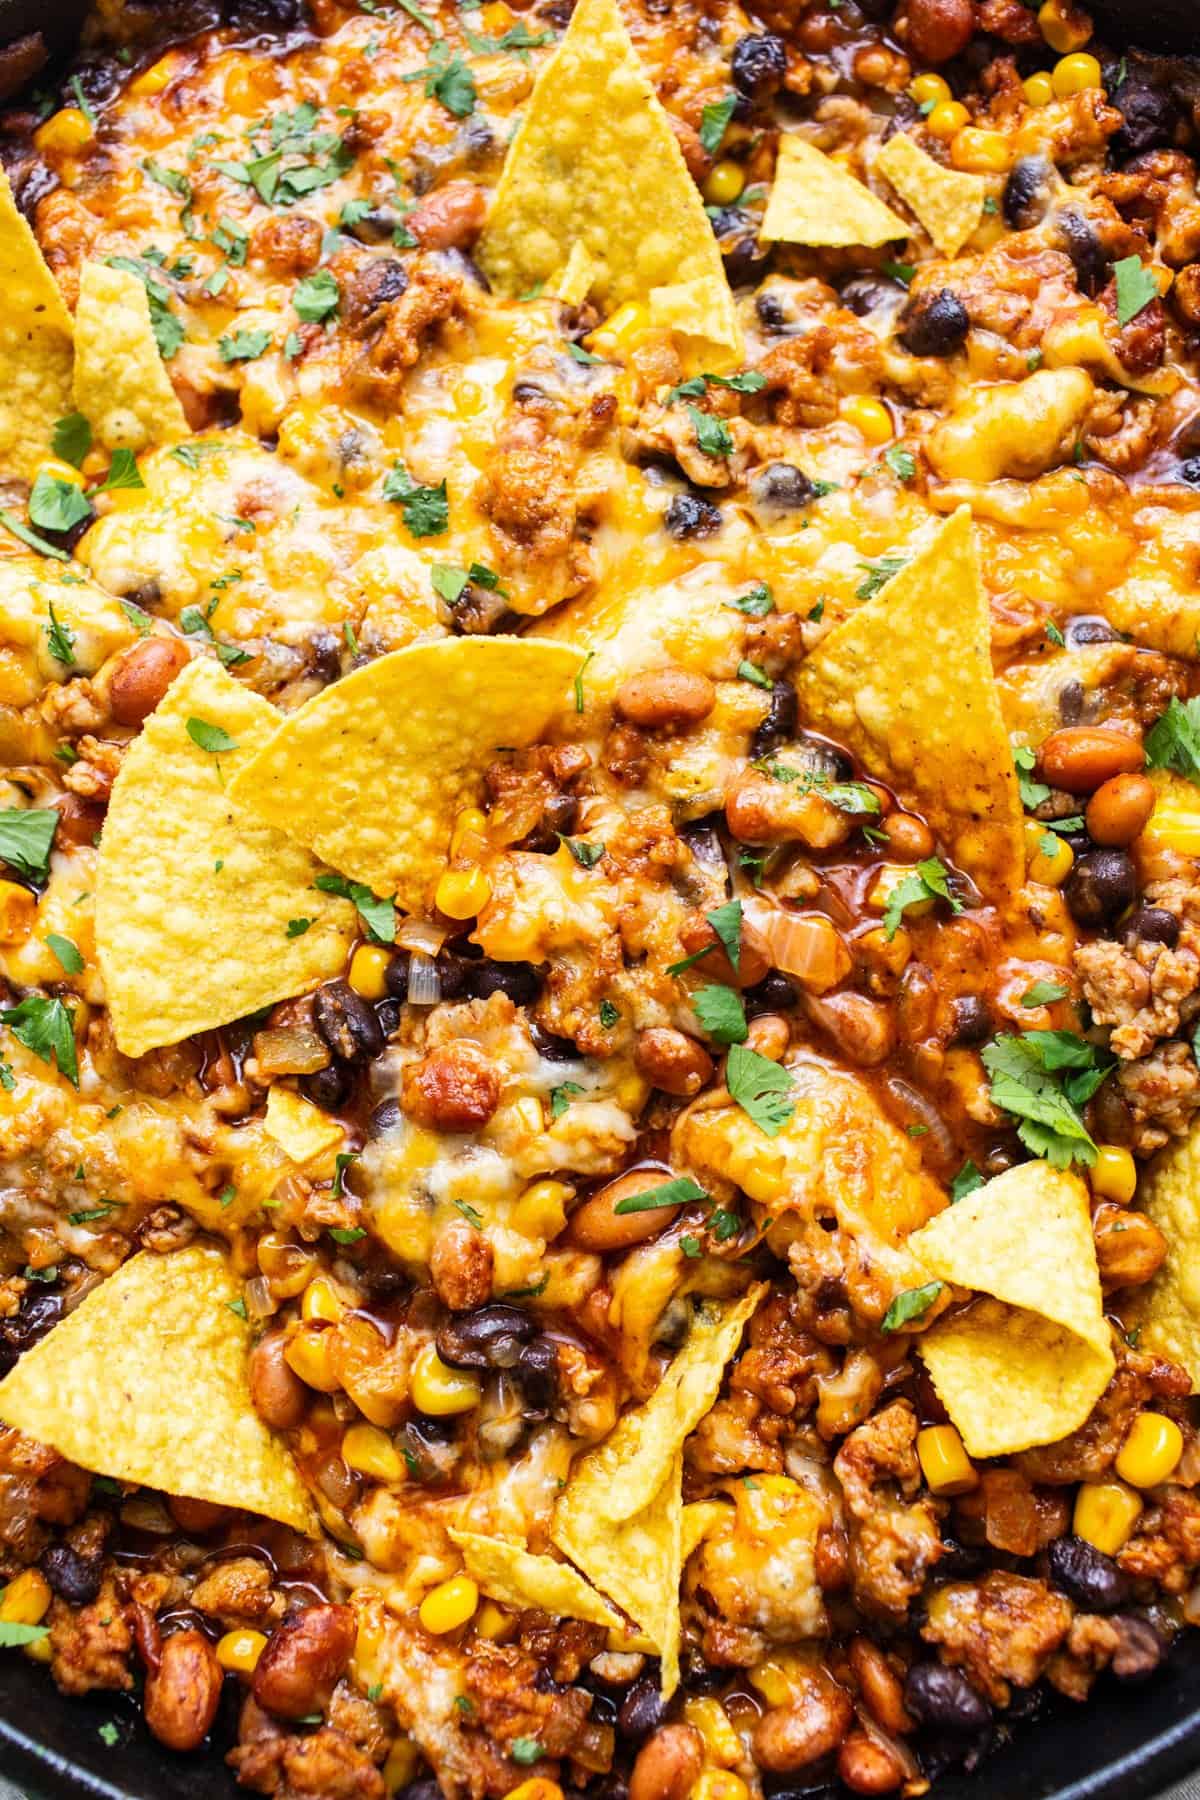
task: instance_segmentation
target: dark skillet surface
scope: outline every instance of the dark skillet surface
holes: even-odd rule
[[[937,1779],[932,1800],[1145,1800],[1200,1764],[1200,1634],[1188,1634],[1162,1669],[1143,1687],[1102,1682],[1083,1708],[1053,1698],[1037,1719],[1016,1727],[1009,1743],[994,1751],[972,1774],[950,1771]],[[11,1779],[30,1782],[46,1800],[230,1800],[241,1793],[218,1755],[182,1757],[167,1752],[148,1735],[132,1702],[107,1693],[69,1700],[55,1690],[45,1669],[18,1656],[0,1657],[0,1772]],[[1108,41],[1119,50],[1136,45],[1156,53],[1200,52],[1200,0],[1103,0],[1092,8]],[[0,0],[0,43],[39,28],[63,50],[86,9],[86,0]],[[217,1728],[223,1744],[233,1741],[234,1709],[232,1692]],[[106,1725],[116,1726],[117,1740],[110,1747],[99,1734]],[[827,1792],[795,1786],[788,1797]]]

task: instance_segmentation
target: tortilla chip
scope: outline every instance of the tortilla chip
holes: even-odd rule
[[[897,132],[884,144],[875,157],[872,171],[884,177],[909,207],[942,255],[952,259],[980,226],[988,186],[982,176],[950,169],[937,162],[905,135]]]
[[[939,1321],[918,1338],[918,1347],[940,1397],[972,1456],[996,1457],[1058,1440],[1084,1423],[1115,1368],[1109,1328],[1104,1318],[1086,1185],[1077,1177],[1041,1161],[1017,1165],[940,1214],[912,1237],[909,1244],[931,1277],[987,1295],[1003,1305],[981,1303]]]
[[[485,1594],[517,1609],[540,1608],[560,1618],[568,1617],[621,1630],[625,1622],[569,1564],[529,1552],[524,1547],[475,1533],[449,1529],[450,1539],[462,1550],[467,1571]]]
[[[346,1137],[343,1127],[311,1102],[292,1091],[275,1084],[269,1088],[264,1123],[266,1134],[297,1164],[307,1164],[341,1145]]]
[[[337,870],[416,911],[428,908],[458,811],[477,801],[485,769],[501,747],[521,747],[537,740],[570,699],[570,686],[584,659],[578,647],[511,637],[462,637],[422,643],[382,656],[314,696],[286,720],[267,744],[230,776],[229,796],[264,821],[307,845]]]
[[[578,238],[572,245],[570,253],[565,264],[550,284],[551,290],[564,305],[579,307],[585,302],[595,279],[595,269],[592,259]]]
[[[1138,1329],[1137,1347],[1157,1353],[1184,1367],[1192,1377],[1192,1392],[1200,1391],[1200,1128],[1197,1124],[1186,1138],[1176,1141],[1153,1162],[1139,1185],[1138,1199],[1142,1211],[1160,1228],[1166,1240],[1166,1258],[1152,1282],[1135,1290],[1125,1314],[1129,1327]]]
[[[797,680],[801,720],[854,751],[870,773],[889,781],[923,814],[956,863],[990,899],[1004,900],[1024,879],[1023,816],[1010,747],[991,666],[989,606],[980,575],[969,512],[963,507],[869,600],[825,637],[802,665]]]
[[[188,435],[189,428],[183,409],[167,374],[154,337],[146,291],[142,282],[134,273],[89,260],[82,267],[75,323],[74,405],[90,419],[97,442],[108,448],[126,447],[134,451]]]
[[[37,468],[50,452],[54,423],[72,411],[71,385],[73,328],[70,314],[31,230],[16,205],[8,179],[0,169],[0,288],[4,301],[0,316],[0,473],[32,480]]]
[[[773,182],[759,235],[765,240],[790,242],[813,247],[877,246],[910,236],[908,224],[839,162],[796,135],[781,137]]]
[[[129,1057],[232,1021],[271,1003],[303,993],[341,971],[355,931],[354,910],[347,901],[317,891],[312,884],[319,867],[295,842],[256,820],[231,798],[234,773],[272,738],[279,716],[268,702],[240,685],[213,660],[198,658],[186,666],[131,745],[114,786],[101,841],[96,884],[96,939],[117,1045]],[[215,755],[197,745],[187,732],[188,721],[218,728],[235,741],[235,748]],[[288,937],[288,922],[303,917],[313,922],[302,934]]]
[[[551,280],[579,244],[595,263],[594,291],[609,311],[625,301],[645,300],[653,288],[695,281],[705,282],[713,300],[704,336],[740,351],[741,335],[715,236],[666,114],[637,56],[615,0],[580,0],[561,43],[543,66],[507,155],[477,256],[494,289],[514,297]]]
[[[252,1404],[247,1373],[252,1334],[242,1314],[232,1309],[242,1296],[222,1251],[212,1245],[195,1244],[167,1255],[139,1252],[88,1294],[78,1307],[22,1356],[0,1386],[0,1418],[95,1474],[152,1487],[169,1494],[244,1509],[316,1536],[318,1527],[303,1484],[285,1444],[264,1426]]]

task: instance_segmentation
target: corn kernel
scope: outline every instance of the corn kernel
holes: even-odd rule
[[[473,840],[486,840],[487,817],[480,808],[467,808],[458,814],[453,829],[450,846],[451,857],[456,857],[480,848]]]
[[[17,1575],[6,1587],[0,1600],[0,1622],[32,1626],[39,1625],[49,1610],[52,1594],[48,1583],[38,1570],[30,1568]]]
[[[433,1344],[428,1344],[415,1359],[412,1369],[410,1392],[413,1403],[421,1412],[434,1416],[447,1416],[471,1410],[480,1403],[481,1389],[478,1376],[470,1371],[453,1368],[442,1361]]]
[[[728,206],[737,200],[744,187],[745,175],[742,165],[730,159],[723,159],[715,164],[704,183],[704,196],[711,205]]]
[[[51,151],[70,155],[78,153],[93,141],[94,135],[92,125],[80,108],[68,107],[57,111],[34,132],[34,145],[40,152]]]
[[[868,903],[874,910],[885,911],[894,889],[913,874],[909,865],[888,863],[881,866],[868,894]],[[904,906],[904,916],[906,920],[918,919],[929,914],[935,905],[935,897],[928,897]]]
[[[1160,801],[1156,808],[1146,834],[1153,847],[1170,850],[1186,856],[1200,856],[1200,812]]]
[[[936,138],[947,141],[951,139],[962,129],[969,124],[970,115],[967,109],[962,103],[952,100],[938,104],[928,116],[926,120],[927,129]]]
[[[742,1778],[729,1770],[705,1770],[689,1791],[688,1800],[750,1800],[750,1790]]]
[[[880,445],[890,440],[895,434],[894,422],[886,406],[880,400],[867,396],[852,396],[844,401],[841,408],[841,416],[858,429],[871,445]]]
[[[179,67],[179,59],[173,54],[167,54],[152,64],[135,78],[129,85],[129,92],[136,97],[152,97],[162,92],[170,83]]]
[[[1115,1468],[1118,1475],[1135,1488],[1151,1488],[1168,1479],[1177,1466],[1183,1451],[1183,1438],[1180,1428],[1173,1419],[1152,1411],[1144,1411],[1136,1417],[1115,1460]]]
[[[1081,49],[1092,35],[1092,24],[1086,13],[1072,5],[1068,0],[1046,0],[1037,13],[1037,20],[1044,40],[1061,55]]]
[[[284,1234],[272,1231],[264,1233],[256,1244],[256,1256],[260,1270],[270,1284],[273,1296],[279,1299],[293,1298],[303,1292],[311,1282],[317,1267],[317,1259],[313,1252],[293,1242]]]
[[[1001,173],[1007,171],[1012,160],[1010,141],[1002,132],[967,127],[955,134],[950,146],[950,161],[956,169],[977,173]]]
[[[1088,1178],[1092,1193],[1095,1197],[1126,1204],[1133,1198],[1137,1183],[1137,1169],[1133,1158],[1129,1151],[1121,1146],[1100,1144],[1095,1160],[1088,1172]]]
[[[559,1784],[547,1778],[534,1777],[522,1782],[508,1793],[504,1800],[564,1800],[563,1792]]]
[[[952,97],[951,89],[943,77],[933,72],[919,74],[911,83],[909,89],[909,95],[918,106],[935,105],[951,101]]]
[[[356,994],[367,1001],[376,1001],[384,998],[387,992],[386,975],[391,959],[389,951],[384,947],[371,944],[361,944],[353,954],[348,977],[349,985]]]
[[[420,1749],[411,1738],[401,1734],[394,1741],[383,1766],[382,1775],[387,1793],[391,1795],[406,1787],[412,1782],[421,1761]]]
[[[474,1623],[475,1634],[492,1642],[507,1642],[516,1634],[517,1624],[514,1616],[492,1600],[484,1599],[477,1612]]]
[[[683,1710],[684,1720],[699,1732],[704,1742],[709,1759],[722,1767],[729,1767],[739,1761],[743,1753],[740,1739],[719,1700],[709,1697],[686,1700]]]
[[[952,1496],[968,1492],[978,1484],[978,1475],[966,1453],[958,1432],[952,1424],[922,1428],[916,1439],[917,1454],[928,1486],[933,1493],[940,1496]]]
[[[1070,846],[1062,836],[1051,831],[1049,827],[1034,820],[1026,819],[1024,830],[1025,848],[1030,879],[1045,885],[1060,886],[1069,874],[1074,862],[1074,854]]]
[[[246,1675],[252,1674],[267,1643],[267,1637],[259,1631],[247,1628],[230,1630],[219,1639],[215,1651],[219,1666],[228,1672]]]
[[[1049,104],[1054,97],[1053,81],[1048,71],[1038,71],[1026,78],[1022,85],[1026,99],[1031,106],[1041,108]]]
[[[34,1639],[22,1646],[22,1652],[29,1660],[42,1664],[49,1664],[52,1660],[53,1652],[48,1635]]]
[[[911,936],[903,926],[899,926],[889,941],[882,926],[876,926],[854,939],[853,948],[856,956],[875,968],[879,968],[893,975],[899,975],[912,957],[913,949]]]
[[[523,1236],[530,1238],[554,1239],[564,1228],[566,1221],[565,1204],[573,1195],[574,1190],[566,1184],[548,1179],[533,1183],[525,1189],[514,1206],[511,1222],[513,1228]]]
[[[449,918],[463,920],[474,918],[491,897],[491,881],[483,869],[477,867],[465,870],[447,869],[438,881],[435,897],[438,909]]]
[[[300,1329],[289,1341],[284,1350],[285,1360],[302,1381],[321,1392],[332,1393],[338,1390],[340,1383],[332,1368],[332,1349],[329,1331],[311,1326]]]
[[[1101,65],[1096,57],[1086,52],[1079,52],[1064,56],[1056,65],[1051,74],[1055,95],[1061,99],[1089,90],[1102,87],[1102,76]]]
[[[38,464],[35,473],[35,479],[43,476],[47,479],[60,482],[83,489],[87,486],[86,479],[80,470],[69,463],[55,457],[47,457]]]
[[[785,1670],[779,1663],[769,1660],[755,1666],[749,1673],[750,1683],[763,1697],[771,1708],[788,1705],[795,1697],[794,1685]]]
[[[332,1283],[326,1275],[318,1275],[307,1284],[301,1304],[301,1315],[306,1323],[322,1322],[335,1325],[343,1315],[345,1308]]]
[[[28,936],[36,913],[36,897],[27,889],[7,880],[0,880],[0,943],[11,945],[21,942]]]
[[[1120,1481],[1111,1480],[1102,1482],[1085,1482],[1078,1488],[1073,1515],[1073,1532],[1104,1554],[1115,1556],[1129,1539],[1142,1509],[1142,1502],[1137,1493]]]
[[[474,382],[466,380],[455,383],[453,398],[454,409],[460,418],[467,419],[478,417],[485,409],[488,403],[488,397],[484,389]]]
[[[456,1630],[470,1619],[478,1603],[479,1591],[476,1583],[468,1575],[460,1574],[441,1583],[426,1594],[419,1607],[419,1617],[425,1629],[435,1635],[440,1635]]]
[[[515,1131],[522,1131],[531,1136],[539,1136],[545,1128],[545,1120],[540,1099],[533,1095],[526,1095],[519,1098],[503,1110],[508,1126]],[[502,1115],[496,1114],[497,1120]]]
[[[504,0],[488,0],[481,10],[481,17],[485,31],[492,35],[501,35],[514,24],[514,15]]]
[[[589,338],[590,345],[601,353],[614,352],[625,355],[635,341],[650,329],[650,320],[645,306],[639,302],[629,301],[620,306]]]
[[[393,1443],[383,1430],[371,1424],[356,1424],[348,1429],[343,1436],[341,1444],[341,1459],[352,1469],[381,1482],[393,1483],[403,1479],[405,1466]]]

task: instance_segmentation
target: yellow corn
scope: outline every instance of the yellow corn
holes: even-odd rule
[[[946,141],[950,140],[962,129],[969,124],[970,115],[967,109],[962,103],[951,100],[936,105],[926,120],[927,128],[933,136]]]
[[[1062,57],[1052,72],[1052,83],[1056,97],[1063,98],[1088,90],[1101,88],[1102,84],[1101,65],[1096,57],[1086,52],[1079,52]]]
[[[1046,0],[1037,13],[1037,20],[1044,39],[1059,55],[1079,50],[1092,36],[1092,26],[1087,14],[1072,5],[1068,0]]]
[[[1185,856],[1200,856],[1200,813],[1160,797],[1146,834],[1153,846],[1173,850]]]
[[[370,1424],[358,1424],[349,1428],[342,1437],[341,1452],[343,1461],[351,1468],[376,1480],[387,1483],[397,1482],[404,1476],[405,1466],[392,1441],[382,1429]]]
[[[485,391],[475,382],[464,380],[455,383],[453,401],[456,412],[460,418],[467,419],[475,418],[484,411],[488,403],[488,397]]]
[[[631,345],[650,328],[650,320],[645,306],[638,302],[630,301],[620,305],[600,329],[591,334],[591,340],[601,351],[612,350],[627,352]]]
[[[53,1653],[49,1635],[34,1639],[22,1646],[22,1652],[26,1658],[40,1664],[51,1664]]]
[[[460,1574],[441,1583],[426,1594],[419,1607],[419,1617],[426,1630],[435,1635],[441,1635],[456,1630],[470,1619],[478,1603],[479,1591],[476,1583],[468,1575]]]
[[[958,1432],[952,1424],[923,1428],[918,1434],[916,1443],[917,1453],[927,1484],[932,1492],[940,1496],[951,1496],[971,1491],[978,1483],[978,1474],[966,1453]]]
[[[502,1643],[510,1640],[516,1634],[516,1618],[492,1600],[485,1598],[479,1608],[474,1621],[474,1628],[477,1635],[490,1641]]]
[[[763,1697],[771,1708],[789,1705],[795,1698],[795,1683],[790,1679],[787,1669],[777,1661],[768,1660],[754,1666],[749,1673],[750,1683]]]
[[[935,105],[951,101],[952,97],[951,89],[943,77],[932,72],[919,74],[910,84],[909,95],[918,106]]]
[[[704,184],[705,199],[711,204],[717,206],[731,205],[741,194],[745,180],[744,170],[740,164],[730,159],[723,159],[715,164]]]
[[[1087,1173],[1093,1196],[1125,1204],[1132,1199],[1137,1186],[1137,1171],[1133,1157],[1127,1149],[1119,1146],[1102,1144],[1097,1147],[1096,1159]]]
[[[434,1416],[447,1416],[471,1410],[480,1403],[481,1389],[478,1376],[470,1371],[453,1368],[442,1361],[433,1344],[428,1344],[418,1355],[413,1364],[410,1387],[412,1402],[421,1412]]]
[[[564,1800],[563,1792],[558,1783],[543,1777],[533,1777],[522,1782],[515,1788],[509,1791],[504,1800]]]
[[[1183,1438],[1179,1426],[1170,1417],[1151,1411],[1144,1411],[1137,1416],[1115,1460],[1116,1473],[1125,1481],[1139,1489],[1151,1488],[1168,1479],[1177,1466],[1183,1451]]]
[[[168,86],[179,66],[178,58],[171,53],[160,58],[140,74],[130,83],[129,92],[138,97],[151,97],[160,93]]]
[[[483,811],[477,808],[466,808],[456,818],[451,838],[450,851],[452,858],[482,847],[473,840],[486,840],[487,818]]]
[[[857,428],[871,445],[880,445],[890,440],[895,434],[894,423],[886,406],[880,400],[867,396],[851,396],[844,401],[841,408],[841,416]]]
[[[689,1792],[688,1800],[750,1800],[750,1790],[741,1777],[727,1769],[715,1770],[705,1770],[693,1785]]]
[[[875,910],[881,911],[885,910],[893,892],[901,883],[912,875],[912,867],[901,864],[884,864],[880,868],[868,893],[868,904]],[[936,898],[932,896],[912,903],[904,907],[904,916],[907,921],[923,917],[933,910]]]
[[[246,1675],[252,1674],[267,1642],[266,1636],[258,1631],[247,1628],[228,1631],[218,1641],[215,1652],[219,1665],[228,1672]]]
[[[683,1712],[684,1720],[699,1732],[704,1741],[709,1759],[722,1767],[730,1767],[741,1759],[743,1753],[741,1741],[720,1701],[710,1696],[686,1700]]]
[[[491,894],[491,881],[483,869],[477,867],[465,870],[447,869],[438,881],[435,897],[437,907],[447,917],[458,920],[465,920],[475,917],[487,902]]]
[[[344,1314],[345,1308],[332,1283],[326,1275],[318,1275],[307,1284],[301,1304],[301,1315],[306,1323],[322,1322],[335,1325]]]
[[[0,943],[10,945],[22,942],[28,935],[33,923],[36,911],[36,898],[29,890],[12,881],[0,880]]]
[[[386,975],[391,959],[390,951],[381,946],[362,944],[355,951],[352,958],[348,978],[349,984],[353,991],[365,1000],[374,1001],[384,998],[387,992]]]
[[[83,473],[71,464],[55,457],[47,457],[38,464],[35,473],[35,479],[44,475],[48,480],[59,481],[83,489],[87,484]]]
[[[1049,104],[1054,97],[1053,81],[1048,71],[1038,71],[1026,78],[1022,85],[1026,99],[1031,106],[1041,108]]]
[[[56,112],[40,126],[34,134],[33,142],[37,150],[76,154],[93,141],[94,135],[91,124],[81,109],[69,106]]]
[[[1078,1488],[1073,1515],[1073,1532],[1106,1555],[1115,1556],[1129,1539],[1142,1509],[1142,1502],[1137,1493],[1120,1481],[1111,1480],[1103,1482],[1085,1482]]]
[[[311,1281],[318,1265],[316,1255],[280,1232],[267,1232],[260,1237],[256,1246],[256,1256],[260,1270],[270,1284],[273,1295],[279,1299],[293,1298],[304,1291]]]
[[[420,1750],[412,1739],[402,1734],[395,1739],[383,1766],[382,1774],[387,1793],[391,1795],[408,1786],[413,1779],[421,1760]]]
[[[52,1597],[51,1588],[38,1570],[30,1568],[23,1571],[8,1584],[0,1598],[0,1623],[39,1626],[49,1609]]]
[[[1010,141],[1004,133],[967,126],[954,135],[950,148],[950,157],[954,168],[975,173],[1001,173],[1007,171],[1012,161],[1012,152]]]
[[[525,1189],[514,1206],[511,1222],[513,1228],[523,1236],[529,1238],[553,1239],[564,1229],[566,1221],[565,1204],[574,1194],[573,1188],[561,1182],[547,1179],[533,1183]]]
[[[287,1344],[284,1351],[285,1360],[302,1381],[321,1392],[330,1393],[337,1391],[341,1383],[333,1372],[331,1335],[328,1331],[314,1326],[301,1328]]]
[[[1025,848],[1028,861],[1028,872],[1031,879],[1044,885],[1059,886],[1064,882],[1073,865],[1074,853],[1064,838],[1037,821],[1026,819],[1025,824]]]

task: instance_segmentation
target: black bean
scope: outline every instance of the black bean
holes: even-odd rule
[[[324,1111],[335,1111],[348,1099],[353,1082],[352,1072],[345,1064],[335,1062],[325,1068],[301,1077],[299,1085],[305,1096]]]
[[[513,1368],[518,1363],[522,1350],[537,1334],[536,1322],[520,1309],[501,1303],[494,1303],[447,1321],[437,1333],[437,1350],[443,1361],[460,1368],[479,1369]]]
[[[526,1399],[526,1416],[535,1411],[546,1415],[558,1397],[558,1357],[554,1342],[543,1335],[521,1348],[516,1365],[516,1372]]]
[[[334,1055],[348,1063],[375,1058],[383,1049],[383,1034],[370,1004],[356,993],[345,980],[339,979],[319,987],[314,997],[314,1020],[319,1033]]]
[[[931,292],[927,291],[913,297],[902,315],[899,333],[901,343],[914,357],[950,356],[961,348],[967,337],[970,322],[967,310],[957,295],[948,287]]]
[[[408,1784],[395,1795],[395,1800],[442,1800],[444,1791],[436,1779],[421,1779]]]
[[[1179,479],[1188,485],[1200,486],[1200,456],[1187,458],[1179,465],[1178,474]]]
[[[448,949],[443,949],[436,958],[436,966],[440,981],[441,999],[446,1000],[455,1000],[463,998],[467,992],[473,960]]]
[[[755,307],[760,323],[770,332],[781,332],[788,324],[788,316],[781,297],[776,291],[769,291],[756,296]]]
[[[363,260],[343,291],[342,314],[350,330],[360,330],[370,325],[381,308],[402,297],[408,288],[409,277],[403,264],[395,258],[386,257]]]
[[[525,962],[502,962],[484,959],[471,966],[469,981],[469,992],[473,998],[485,999],[496,993],[505,993],[515,1006],[528,1006],[536,1002],[543,980],[535,965]]]
[[[399,1029],[403,1016],[403,1003],[397,1000],[389,998],[374,1003],[374,1012],[384,1037],[389,1038]]]
[[[795,465],[782,461],[767,464],[753,476],[750,483],[751,498],[761,510],[776,513],[782,513],[808,506],[817,495],[813,481]]]
[[[985,1566],[986,1556],[982,1548],[963,1544],[953,1537],[945,1536],[943,1540],[944,1549],[937,1566],[939,1575],[958,1579],[976,1574]],[[1012,1158],[1004,1166],[1011,1166]]]
[[[788,978],[780,971],[773,970],[760,982],[742,993],[743,1007],[748,1019],[767,1013],[787,1011],[796,1005],[795,992]]]
[[[745,34],[738,39],[733,49],[730,72],[733,88],[739,94],[760,104],[777,94],[787,72],[786,46],[782,38],[771,32]]]
[[[992,1020],[986,1001],[979,995],[966,995],[955,1000],[953,1006],[953,1028],[949,1043],[953,1046],[973,1046],[985,1041],[992,1032]]]
[[[840,297],[842,305],[858,317],[865,317],[882,308],[897,309],[904,301],[906,291],[901,284],[891,279],[876,275],[866,275],[853,278],[841,290]]]
[[[1112,1559],[1083,1539],[1071,1534],[1053,1540],[1048,1547],[1047,1560],[1051,1582],[1079,1607],[1089,1612],[1108,1613],[1127,1603],[1133,1590],[1130,1580]]]
[[[798,701],[795,686],[786,678],[780,677],[772,683],[767,713],[752,735],[750,746],[751,756],[757,758],[765,757],[795,736],[798,714]]]
[[[571,1062],[579,1060],[580,1052],[574,1041],[569,1038],[553,1034],[535,1023],[530,1026],[531,1041],[541,1056],[551,1062]]]
[[[1150,1622],[1137,1614],[1120,1614],[1112,1620],[1118,1631],[1120,1640],[1111,1665],[1113,1673],[1121,1680],[1134,1681],[1143,1679],[1157,1668],[1166,1653],[1166,1646]]]
[[[26,1293],[18,1313],[0,1320],[0,1375],[6,1374],[15,1364],[20,1355],[49,1331],[58,1321],[62,1313],[64,1302],[62,1293],[31,1290]]]
[[[1049,203],[1052,168],[1042,156],[1028,155],[1017,160],[1008,176],[1003,195],[1002,206],[1005,223],[1014,230],[1026,230],[1038,224],[1045,214]]]
[[[371,1139],[385,1136],[399,1128],[404,1120],[403,1110],[395,1097],[384,1100],[374,1108],[368,1120],[367,1134]]]
[[[401,950],[392,957],[387,966],[385,973],[385,983],[389,997],[402,1002],[407,1000],[411,958],[409,952]]]
[[[680,540],[709,537],[721,528],[722,518],[719,508],[710,501],[694,493],[686,492],[673,496],[664,516],[664,526],[670,534]]]
[[[69,1604],[75,1606],[88,1604],[95,1599],[100,1589],[102,1573],[102,1558],[98,1555],[92,1558],[85,1558],[65,1542],[49,1546],[38,1559],[38,1567],[53,1591]]]
[[[666,1708],[661,1696],[659,1680],[644,1674],[629,1690],[622,1702],[618,1716],[617,1729],[621,1736],[636,1743],[642,1743],[658,1729],[665,1715]]]
[[[1072,648],[1103,642],[1117,641],[1120,635],[1104,618],[1090,615],[1077,615],[1068,620],[1064,633],[1068,646]]]
[[[400,214],[386,207],[376,206],[344,228],[356,240],[365,244],[391,243],[396,228],[403,222]]]
[[[1137,887],[1133,860],[1125,851],[1108,848],[1098,848],[1088,852],[1077,859],[1064,884],[1063,893],[1072,916],[1080,924],[1093,927],[1101,926],[1114,918],[1135,900]]]
[[[770,244],[761,242],[755,231],[749,230],[720,241],[720,248],[727,280],[732,287],[754,286],[762,277],[772,253]]]
[[[588,1715],[588,1724],[596,1724],[615,1729],[618,1717],[618,1706],[607,1694],[592,1692],[592,1702]]]
[[[1108,91],[1108,101],[1122,113],[1123,124],[1111,140],[1112,153],[1120,162],[1153,149],[1170,147],[1180,115],[1178,105],[1170,93],[1132,74]]]
[[[904,1695],[907,1708],[922,1724],[941,1730],[963,1734],[980,1731],[990,1724],[991,1707],[960,1671],[936,1662],[919,1662],[911,1667],[906,1678]]]
[[[1082,214],[1072,209],[1067,209],[1059,214],[1057,223],[1066,250],[1075,269],[1079,288],[1086,295],[1094,298],[1106,284],[1110,275],[1111,263],[1093,226]]]
[[[1136,908],[1125,925],[1125,938],[1127,943],[1142,941],[1163,944],[1171,948],[1177,943],[1180,931],[1180,921],[1177,916],[1164,908],[1143,904]]]
[[[578,797],[564,793],[554,793],[545,803],[539,823],[513,847],[538,854],[554,854],[559,848],[560,834],[567,835],[574,830],[578,809]]]

